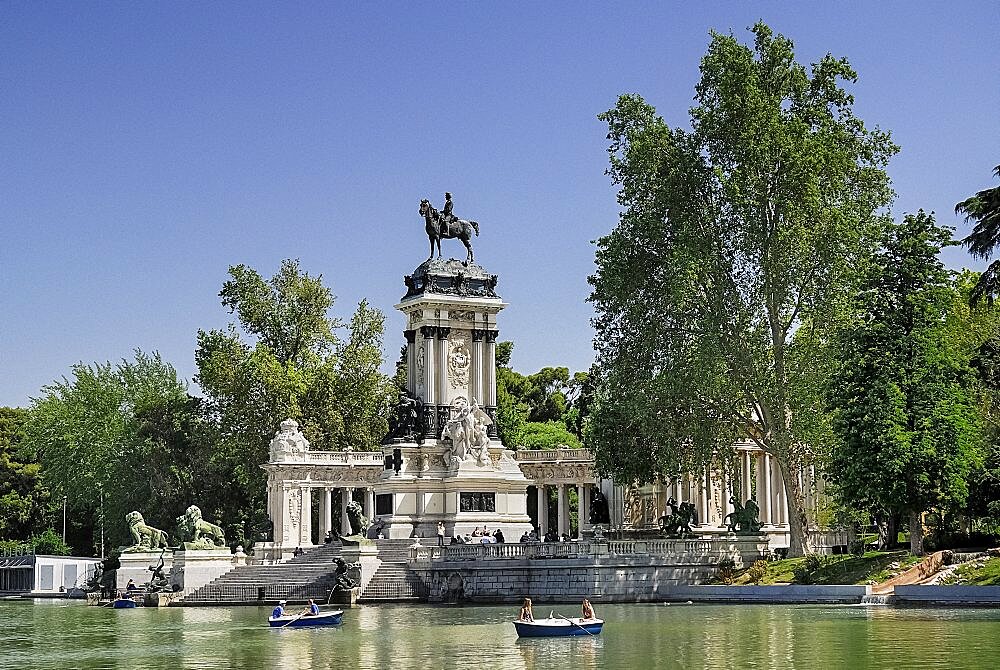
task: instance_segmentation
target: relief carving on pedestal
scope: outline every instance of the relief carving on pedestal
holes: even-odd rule
[[[301,490],[296,490],[289,491],[288,500],[288,519],[289,523],[284,525],[283,532],[283,542],[290,542],[294,536],[297,539],[301,508]]]
[[[448,363],[450,383],[452,388],[463,388],[468,385],[471,360],[471,356],[467,341],[464,336],[458,336],[449,340],[449,346]]]
[[[469,310],[457,310],[449,312],[449,319],[452,321],[475,321],[475,311]]]

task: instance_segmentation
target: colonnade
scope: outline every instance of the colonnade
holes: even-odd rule
[[[625,513],[622,520],[623,524],[638,527],[655,525],[659,517],[669,511],[667,503],[671,497],[677,502],[691,502],[695,508],[697,525],[723,527],[728,514],[735,510],[730,498],[734,496],[742,506],[753,496],[759,508],[759,521],[766,526],[782,526],[788,523],[788,500],[780,466],[771,455],[753,447],[737,448],[735,467],[728,475],[723,468],[707,468],[697,473],[685,474],[669,482],[657,482],[652,485],[650,495],[638,496],[632,501],[633,509],[629,510],[629,499],[624,500]],[[815,469],[811,466],[799,474],[799,484],[806,493],[806,508],[812,512],[810,520],[814,520],[818,501],[817,488],[822,486],[816,478]]]
[[[429,418],[435,419],[428,422],[428,434],[437,434],[443,419],[442,410],[451,404],[453,396],[461,395],[470,401],[474,398],[481,407],[493,409],[496,405],[496,343],[499,331],[488,328],[476,328],[474,322],[457,322],[456,327],[427,325],[404,331],[407,343],[407,390],[421,398]],[[464,373],[449,370],[449,362],[466,360],[468,364],[458,362],[458,366]]]
[[[590,529],[591,488],[592,484],[587,482],[577,482],[575,483],[558,483],[552,484],[536,483],[538,532],[543,536],[549,532],[549,488],[554,488],[557,492],[557,524],[555,530],[561,538],[564,535],[569,536],[571,528],[570,518],[571,508],[569,497],[569,488],[575,486],[577,494],[577,501],[578,525],[576,537],[582,540],[583,532]]]
[[[375,508],[373,487],[367,486],[333,486],[316,482],[302,483],[289,482],[271,492],[271,517],[274,522],[275,541],[290,546],[309,546],[313,544],[312,539],[313,520],[312,507],[313,494],[318,497],[318,516],[317,523],[318,537],[321,542],[327,534],[336,528],[340,534],[347,535],[352,532],[347,512],[347,504],[354,499],[356,490],[362,492],[361,502],[366,518],[372,518]],[[335,495],[339,501],[341,513],[336,525],[333,516]]]

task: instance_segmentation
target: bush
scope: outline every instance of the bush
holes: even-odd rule
[[[42,533],[32,537],[31,542],[34,546],[36,554],[64,556],[71,554],[71,549],[53,529],[50,528]]]
[[[767,562],[763,560],[758,560],[750,567],[747,573],[749,583],[758,584],[763,580],[767,572]]]
[[[822,561],[817,554],[810,554],[806,556],[802,562],[794,567],[792,572],[795,579],[796,583],[807,585],[814,582],[813,574],[822,566]]]
[[[717,565],[718,569],[717,578],[725,584],[731,585],[735,579],[736,567],[733,559],[728,558],[721,560]]]

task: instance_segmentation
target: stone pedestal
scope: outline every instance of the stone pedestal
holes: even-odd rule
[[[438,521],[445,523],[445,537],[470,534],[478,527],[486,526],[490,532],[501,529],[507,542],[515,542],[532,528],[527,511],[527,488],[529,483],[520,470],[511,451],[505,449],[498,440],[491,440],[485,465],[472,458],[455,461],[451,444],[446,441],[422,444],[408,443],[394,444],[386,447],[387,455],[398,449],[402,459],[400,471],[386,470],[376,487],[376,495],[391,495],[392,513],[378,516],[386,523],[385,535],[390,538],[422,538],[424,544],[436,543]]]
[[[120,590],[125,588],[129,579],[134,580],[135,584],[140,587],[151,579],[153,573],[149,568],[158,565],[160,558],[160,551],[153,552],[127,552],[120,555],[120,567],[117,572],[116,588]],[[173,551],[169,549],[163,553],[164,566],[162,571],[169,577],[173,563]]]
[[[171,572],[170,581],[172,587],[179,590],[180,595],[186,595],[233,569],[233,555],[228,548],[203,550],[177,550],[174,554],[173,568]]]
[[[510,452],[504,448],[497,436],[496,358],[497,314],[507,306],[496,292],[497,277],[476,264],[464,264],[453,259],[424,261],[404,282],[408,290],[397,307],[407,318],[407,392],[420,409],[419,426],[402,427],[382,450],[392,466],[384,471],[375,487],[377,517],[386,523],[385,535],[390,538],[423,538],[425,543],[435,542],[438,522],[444,522],[447,536],[470,534],[478,527],[501,529],[507,541],[516,541],[531,527],[526,498],[528,483]]]
[[[378,550],[375,545],[344,546],[341,552],[341,556],[346,563],[351,564],[360,563],[360,568],[359,582],[360,592],[366,588],[382,562],[378,557]],[[334,593],[333,598],[338,598],[337,593]],[[355,594],[354,599],[358,596]]]

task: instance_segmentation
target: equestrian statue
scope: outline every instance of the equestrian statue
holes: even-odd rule
[[[441,255],[440,239],[460,239],[467,249],[467,258],[463,265],[474,263],[474,255],[470,240],[473,234],[479,236],[479,224],[475,221],[460,219],[453,214],[453,204],[450,193],[445,193],[446,202],[441,213],[430,204],[429,200],[422,199],[420,205],[419,212],[425,219],[425,229],[429,239],[430,247],[429,261],[434,257],[434,249],[436,243],[439,259]]]

